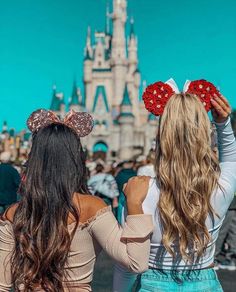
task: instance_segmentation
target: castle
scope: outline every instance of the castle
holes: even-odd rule
[[[150,150],[153,139],[155,135],[157,122],[154,116],[148,113],[145,109],[142,101],[140,100],[141,74],[138,68],[138,58],[137,37],[134,31],[134,22],[132,18],[130,21],[130,30],[129,34],[126,33],[127,16],[127,0],[113,0],[113,11],[111,14],[108,7],[106,14],[106,27],[104,32],[95,32],[94,37],[94,43],[92,40],[90,26],[88,29],[86,41],[83,68],[83,76],[84,92],[83,97],[75,82],[74,83],[72,93],[69,103],[69,109],[73,109],[77,111],[86,111],[92,114],[95,121],[95,126],[93,132],[87,137],[83,139],[83,143],[91,154],[97,154],[106,153],[106,158],[110,159],[117,158],[124,160],[131,159],[134,155],[145,154]],[[56,92],[56,87],[53,90],[53,96],[50,109],[54,111],[60,116],[65,116],[66,108],[63,95]],[[127,40],[126,35],[129,35]]]

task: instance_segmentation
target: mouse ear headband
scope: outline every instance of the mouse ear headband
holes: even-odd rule
[[[177,85],[173,79],[170,79],[166,82],[159,81],[155,83],[148,86],[145,90],[142,97],[146,108],[148,111],[157,116],[162,115],[166,104],[171,97],[175,94],[181,93],[180,92]],[[220,93],[217,89],[211,82],[210,82],[203,79],[199,80],[192,81],[186,80],[183,90],[184,93],[188,93],[193,94],[199,97],[205,108],[207,112],[212,108],[211,102],[211,98],[213,98],[217,96],[220,97]]]
[[[60,119],[54,112],[47,110],[43,109],[39,109],[39,110],[34,111],[30,116],[27,121],[27,125],[29,129],[32,133],[37,133],[40,129],[45,127],[51,124],[61,124],[65,125],[75,131],[78,136],[80,137],[84,137],[88,135],[92,130],[94,125],[94,123],[93,119],[91,115],[85,112],[76,112],[72,110],[66,115],[64,119]]]

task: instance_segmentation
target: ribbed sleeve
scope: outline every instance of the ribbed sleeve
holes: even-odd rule
[[[236,143],[234,135],[231,124],[231,121],[229,117],[224,123],[215,123],[216,127],[218,140],[219,156],[220,162],[236,162]]]
[[[10,222],[0,220],[0,291],[2,292],[11,291],[11,272],[10,261],[11,253],[14,247],[14,239],[12,229]]]
[[[143,215],[145,214],[128,216],[127,222],[124,228],[121,227],[116,220],[112,212],[110,210],[98,216],[89,224],[88,229],[92,237],[94,237],[105,251],[115,260],[132,271],[139,273],[141,273],[148,269],[148,263],[150,248],[150,238],[153,228],[152,218],[151,215]]]
[[[121,238],[124,239],[144,238],[150,235],[150,234],[153,230],[152,215],[143,214],[141,215],[128,215],[126,219],[125,226],[124,224],[122,235],[121,233]]]

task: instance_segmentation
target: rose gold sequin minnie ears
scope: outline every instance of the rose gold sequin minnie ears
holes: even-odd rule
[[[148,86],[147,87],[142,96],[146,109],[153,114],[157,116],[162,115],[166,104],[172,95],[180,93],[178,87],[173,79],[169,79],[168,81],[164,83],[160,81],[157,82]],[[203,80],[186,81],[183,91],[184,92],[197,95],[202,102],[206,110],[209,111],[212,107],[211,102],[211,98],[218,97],[220,96],[220,93],[215,86],[211,83],[207,81],[202,79]]]
[[[89,113],[85,112],[76,112],[72,110],[65,116],[64,120],[64,124],[73,129],[74,129],[79,136],[80,137],[84,137],[91,133],[92,130],[94,125],[94,121],[92,117]]]
[[[39,109],[39,110],[34,111],[30,116],[27,121],[27,125],[29,129],[32,133],[36,133],[39,129],[43,128],[51,124],[63,124],[67,126],[75,131],[79,137],[83,137],[88,135],[92,130],[94,125],[94,123],[93,119],[91,115],[85,112],[76,112],[72,110],[67,114],[63,120],[60,119],[54,112],[43,109]]]

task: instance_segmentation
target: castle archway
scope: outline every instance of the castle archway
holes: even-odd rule
[[[105,160],[108,152],[108,148],[109,149],[107,144],[103,141],[98,141],[94,144],[93,149],[93,158],[96,159],[100,159],[98,158]]]

